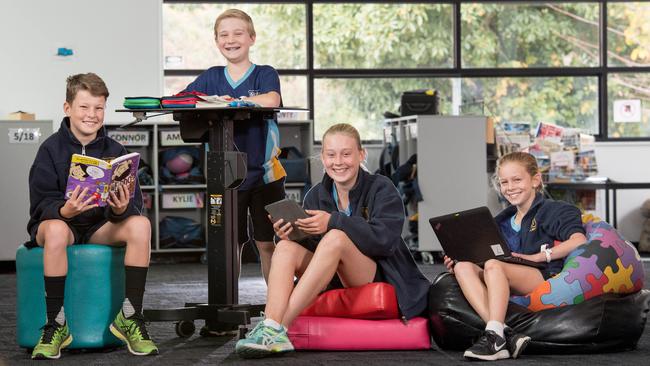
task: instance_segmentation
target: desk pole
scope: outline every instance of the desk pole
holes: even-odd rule
[[[616,185],[613,185],[612,187],[613,203],[613,220],[612,224],[615,229],[617,229],[617,189]]]
[[[605,190],[605,198],[606,220],[607,222],[611,222],[610,219],[610,204],[609,189],[606,185]],[[614,200],[614,209],[616,206],[616,204]],[[614,216],[616,215],[614,212]],[[615,227],[615,222],[614,225]]]
[[[224,151],[233,151],[233,122],[232,118],[225,116],[220,120],[209,122],[213,125],[209,130],[209,148],[207,166],[207,190],[210,206],[206,211],[208,227],[207,257],[208,261],[208,304],[238,304],[238,259],[239,255],[237,239],[237,191],[233,189],[227,189],[224,184],[225,180],[225,157]]]

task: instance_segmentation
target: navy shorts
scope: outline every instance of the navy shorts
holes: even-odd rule
[[[253,238],[257,241],[261,241],[272,242],[275,235],[272,224],[264,207],[269,204],[285,198],[284,182],[285,178],[247,190],[237,191],[238,199],[238,234],[239,244],[243,244],[250,240],[248,221],[248,212],[251,215]]]
[[[96,231],[109,221],[106,219],[102,219],[96,223],[90,224],[86,224],[82,225],[65,222],[73,234],[74,238],[74,244],[89,244],[89,240]],[[30,235],[30,241],[25,245],[28,247],[37,247],[36,237],[40,223],[34,226]]]

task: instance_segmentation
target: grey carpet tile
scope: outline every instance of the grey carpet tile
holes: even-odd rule
[[[457,365],[468,364],[462,358],[462,352],[452,352],[440,350],[434,345],[432,350],[400,352],[394,351],[372,352],[296,352],[280,357],[274,357],[261,360],[242,360],[233,353],[236,340],[234,336],[200,337],[197,330],[203,325],[203,321],[196,321],[197,332],[189,338],[178,338],[172,322],[149,323],[149,331],[161,350],[161,354],[153,357],[136,357],[129,354],[125,347],[94,352],[86,351],[64,351],[61,359],[53,362],[62,365],[213,365],[217,364],[250,365],[370,365],[374,366],[393,365]],[[186,302],[207,302],[207,269],[204,264],[154,264],[150,269],[145,297],[145,308],[161,308],[180,307]],[[1,274],[0,279],[0,366],[17,365],[44,364],[31,361],[27,352],[16,345],[15,336],[16,314],[15,274]],[[589,366],[626,364],[635,365],[645,364],[650,357],[650,332],[647,326],[636,350],[619,353],[584,355],[525,355],[515,362],[519,365],[564,365],[571,366],[589,364]],[[242,269],[239,285],[240,303],[260,304],[265,302],[266,286],[261,276],[258,264],[245,264]],[[421,270],[430,280],[445,269],[440,265],[422,265]],[[650,284],[650,265],[646,264],[646,284]],[[504,360],[494,364],[513,364],[512,360]]]

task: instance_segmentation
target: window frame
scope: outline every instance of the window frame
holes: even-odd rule
[[[608,67],[607,46],[607,3],[650,2],[649,0],[629,1],[617,0],[565,1],[561,3],[596,3],[599,7],[599,66],[591,67],[561,67],[507,68],[462,68],[461,63],[461,5],[468,3],[493,3],[530,4],[531,1],[514,0],[486,1],[443,0],[435,3],[440,4],[448,4],[452,5],[453,29],[453,66],[448,68],[410,68],[370,69],[314,68],[313,9],[314,4],[360,3],[387,4],[423,4],[429,2],[421,0],[384,1],[380,0],[368,1],[307,0],[301,1],[284,0],[280,1],[268,0],[245,0],[244,3],[261,4],[304,4],[306,17],[306,69],[277,69],[279,75],[307,77],[307,100],[310,119],[314,120],[314,80],[322,78],[375,78],[385,76],[396,78],[404,77],[435,78],[518,77],[551,77],[572,76],[579,77],[586,76],[598,78],[598,132],[595,136],[597,141],[650,141],[650,137],[625,137],[613,138],[608,135],[609,128],[608,104],[609,106],[607,80],[610,73],[650,73],[650,66],[628,67],[622,66]],[[172,76],[197,76],[205,70],[183,69],[163,70],[163,77]],[[163,0],[163,3],[175,4],[190,3],[233,3],[231,1],[188,0]],[[365,143],[380,143],[380,141],[369,140]]]

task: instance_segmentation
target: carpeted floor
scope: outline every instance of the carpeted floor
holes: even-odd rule
[[[260,360],[241,360],[233,353],[235,341],[234,337],[203,338],[196,333],[192,337],[185,339],[176,336],[173,323],[162,322],[149,324],[149,332],[160,348],[162,354],[152,357],[132,357],[124,347],[100,352],[64,351],[61,359],[53,362],[64,365],[200,365],[224,363],[231,364],[323,365],[342,364],[349,365],[370,364],[374,366],[387,365],[445,365],[466,364],[460,352],[446,352],[435,347],[428,351],[388,352],[297,352],[283,356]],[[185,301],[207,301],[206,266],[199,264],[158,264],[151,267],[145,300],[145,308],[165,308],[182,306]],[[604,365],[642,365],[650,359],[650,332],[647,327],[635,351],[621,353],[578,355],[525,355],[515,362],[519,365],[568,365],[587,364],[591,366]],[[15,308],[16,304],[15,283],[15,274],[0,274],[0,359],[0,366],[31,364],[28,353],[15,344]],[[243,269],[240,281],[240,303],[260,304],[265,301],[266,288],[257,264],[246,264]],[[431,280],[444,269],[441,265],[429,265],[420,267]],[[646,263],[646,284],[650,283],[650,264]],[[513,364],[511,359],[500,362]],[[203,325],[197,322],[197,329]]]

